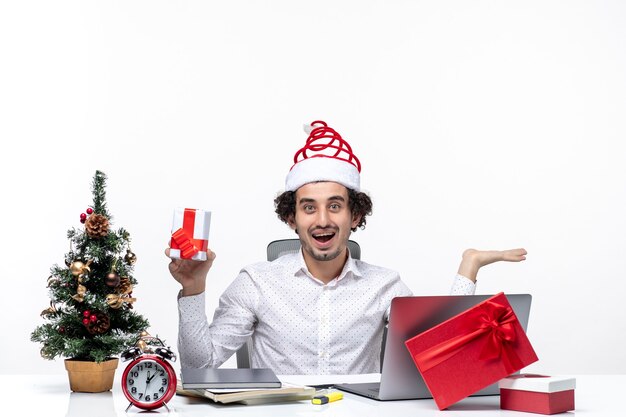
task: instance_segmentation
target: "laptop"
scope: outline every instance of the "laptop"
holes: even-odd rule
[[[413,361],[404,343],[408,339],[460,313],[493,296],[491,295],[452,296],[423,296],[397,297],[392,300],[390,311],[380,382],[376,383],[360,383],[338,384],[336,388],[344,391],[378,400],[396,400],[433,398]],[[526,332],[532,298],[530,294],[505,294],[522,327]],[[477,392],[472,396],[499,394],[498,384],[495,383]]]

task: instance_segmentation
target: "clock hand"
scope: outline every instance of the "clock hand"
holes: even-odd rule
[[[157,374],[157,372],[155,372],[152,376],[148,378],[147,383],[147,384],[151,382],[151,381]],[[149,376],[149,373],[148,374]]]
[[[147,388],[150,381],[149,376],[149,370],[148,372],[148,376],[146,381],[146,385],[144,389],[143,397],[141,398],[145,397],[146,391],[147,393]]]

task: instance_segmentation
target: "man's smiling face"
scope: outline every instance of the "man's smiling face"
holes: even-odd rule
[[[349,205],[347,187],[334,182],[313,182],[300,187],[296,192],[296,204],[295,217],[289,223],[298,233],[304,252],[305,258],[309,257],[317,261],[330,261],[345,253],[347,244],[351,231],[359,222],[359,218],[353,218]]]

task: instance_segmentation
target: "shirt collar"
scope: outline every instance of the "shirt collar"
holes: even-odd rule
[[[340,281],[347,276],[350,275],[356,278],[363,277],[362,273],[358,267],[358,263],[352,257],[348,247],[348,257],[341,272],[338,277],[329,282],[327,285],[334,286]],[[302,250],[301,248],[298,253],[297,262],[294,263],[294,267],[293,274],[296,276],[302,274],[321,284],[321,282],[311,274],[306,265]]]

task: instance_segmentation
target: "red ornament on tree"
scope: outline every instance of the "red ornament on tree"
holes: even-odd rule
[[[83,325],[88,326],[90,322],[91,321],[87,318],[84,318],[82,321]]]
[[[85,221],[87,217],[88,216],[84,213],[81,213],[80,215],[80,219],[81,221]]]
[[[91,214],[93,213],[93,209],[90,207],[86,209],[86,213],[90,215]]]
[[[93,323],[97,321],[97,316],[95,314],[91,314],[93,315],[90,315],[89,319],[91,320],[89,321]]]
[[[88,318],[91,314],[92,313],[88,310],[84,310],[86,311],[83,311],[83,317]]]

